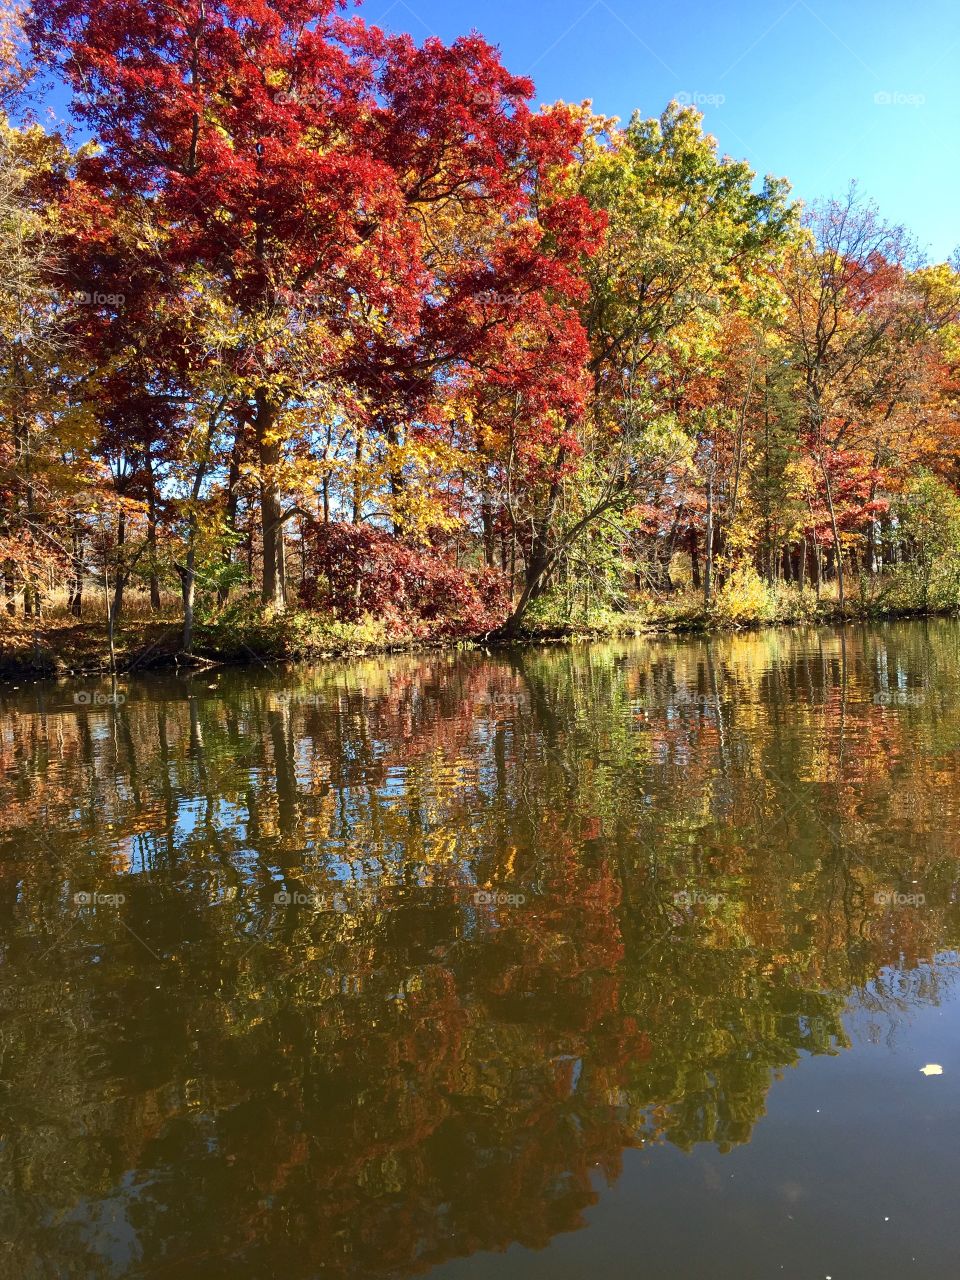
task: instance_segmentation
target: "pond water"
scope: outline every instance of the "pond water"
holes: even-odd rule
[[[939,1280],[957,1272],[960,1169],[960,625],[947,621],[512,651],[380,658],[298,672],[244,671],[0,689],[0,1275],[24,1277],[325,1277],[532,1280],[599,1276],[637,1280]]]

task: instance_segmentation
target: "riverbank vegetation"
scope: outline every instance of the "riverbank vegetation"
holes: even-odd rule
[[[341,14],[331,0],[126,5],[117,0],[37,0],[31,13],[7,12],[2,41],[0,160],[0,646],[10,662],[69,669],[97,652],[112,665],[180,654],[270,658],[476,637],[723,625],[955,609],[960,601],[959,262],[931,264],[856,191],[801,209],[786,184],[720,153],[695,110],[671,102],[658,119],[606,120],[584,103],[533,107],[533,84],[510,73],[480,36],[417,44]],[[51,82],[67,95],[81,134],[43,124],[29,106]]]

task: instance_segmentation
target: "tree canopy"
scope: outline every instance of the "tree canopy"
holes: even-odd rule
[[[592,599],[616,610],[686,586],[736,611],[751,591],[881,598],[920,602],[910,583],[926,580],[921,604],[958,602],[956,574],[916,572],[932,542],[916,538],[917,483],[957,487],[958,263],[928,264],[858,191],[805,208],[791,201],[788,184],[720,153],[696,109],[670,102],[659,119],[606,120],[585,104],[533,107],[533,83],[508,71],[496,50],[475,34],[447,43],[385,33],[329,0],[154,2],[38,0],[25,16],[11,9],[1,30],[0,228],[4,281],[0,334],[0,564],[6,613],[35,619],[58,603],[81,618],[93,588],[105,590],[112,629],[133,589],[159,613],[179,599],[185,650],[192,647],[196,609],[206,618],[250,595],[274,615],[302,605],[345,619],[397,604],[374,572],[439,574],[459,606],[451,617],[426,606],[403,619],[410,632],[510,629]],[[37,72],[64,85],[85,140],[40,124],[29,110]],[[360,563],[351,600],[334,583],[346,562],[333,551],[377,543],[379,569]]]

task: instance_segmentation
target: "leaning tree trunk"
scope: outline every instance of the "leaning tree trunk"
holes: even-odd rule
[[[181,583],[182,607],[183,618],[182,649],[185,654],[191,654],[192,650],[195,612],[195,591],[196,583],[195,560],[195,546],[191,544],[185,563],[178,563],[176,566]]]
[[[504,629],[507,634],[517,634],[522,628],[522,621],[530,605],[543,594],[548,583],[552,560],[544,545],[537,538],[527,565],[523,589],[511,615]]]
[[[533,538],[521,595],[503,629],[506,635],[516,635],[522,628],[522,620],[528,608],[545,590],[554,559],[551,549],[554,525],[562,491],[560,476],[565,460],[566,451],[562,445],[558,451],[555,471],[543,516]]]

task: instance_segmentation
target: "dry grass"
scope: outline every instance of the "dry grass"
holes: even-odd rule
[[[148,591],[130,589],[124,593],[123,614],[125,619],[144,621],[159,618],[176,618],[181,606],[180,596],[174,592],[161,592],[161,608],[156,612],[152,608]],[[83,601],[83,616],[79,622],[106,624],[107,605],[102,589],[98,590],[93,585],[85,585]],[[43,603],[44,621],[78,622],[69,611],[69,593],[64,589],[58,589],[44,596]],[[22,598],[17,597],[18,616],[22,614]],[[26,619],[27,625],[31,623],[31,619]]]
[[[69,612],[67,593],[56,593],[45,599],[43,616],[39,619],[25,618],[20,610],[14,617],[0,610],[0,677],[78,673],[108,670],[111,665],[102,598],[85,597],[84,615],[79,621]],[[115,639],[115,654],[119,664],[129,666],[148,650],[158,656],[176,652],[179,636],[179,601],[174,596],[164,599],[161,613],[152,612],[148,593],[132,592],[124,599],[124,612],[118,624]]]

